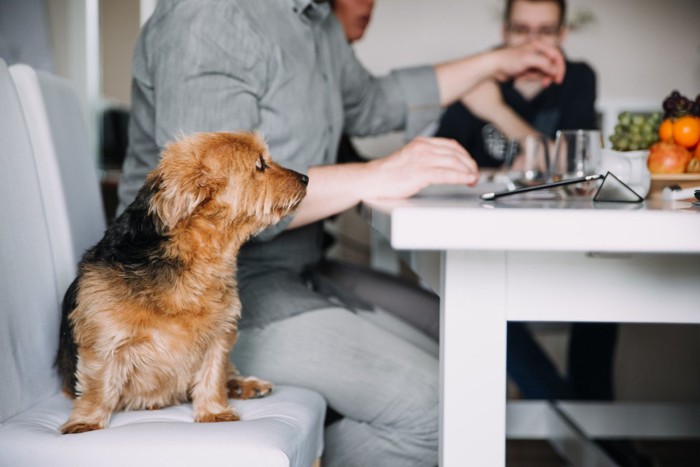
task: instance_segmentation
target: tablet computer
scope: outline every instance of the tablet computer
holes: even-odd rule
[[[512,190],[507,190],[499,192],[494,192],[482,194],[480,198],[484,200],[493,200],[501,197],[520,194],[523,193],[554,188],[574,184],[598,180],[604,178],[604,175],[600,174],[586,176],[572,179],[555,182],[546,183],[538,185],[519,188]]]

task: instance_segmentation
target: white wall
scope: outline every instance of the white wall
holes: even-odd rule
[[[55,64],[55,73],[68,79],[73,83],[83,104],[87,117],[91,146],[96,157],[98,152],[98,141],[100,89],[99,15],[99,9],[97,0],[44,0],[47,7],[49,25]]]
[[[128,107],[130,103],[131,81],[131,64],[133,51],[140,28],[140,11],[141,3],[137,0],[100,0],[100,42],[102,61],[102,99],[116,106]]]

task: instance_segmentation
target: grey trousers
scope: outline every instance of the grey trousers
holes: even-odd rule
[[[437,344],[433,340],[394,316],[382,311],[356,313],[343,308],[329,308],[309,312],[287,319],[274,322],[263,329],[243,329],[232,353],[232,359],[242,374],[257,376],[278,384],[287,384],[310,388],[322,394],[331,408],[345,417],[326,428],[323,467],[384,466],[390,467],[435,466],[438,462],[439,372]]]

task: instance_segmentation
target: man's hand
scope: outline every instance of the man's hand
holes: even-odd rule
[[[536,76],[540,74],[542,85],[545,87],[552,83],[561,83],[565,73],[565,62],[561,51],[556,47],[540,41],[531,41],[518,46],[504,47],[495,50],[496,60],[496,68],[495,77],[500,80],[505,80],[511,78],[516,78],[522,75]]]
[[[479,178],[479,172],[476,163],[462,146],[454,140],[442,138],[430,138],[420,137],[413,140],[398,151],[384,158],[369,162],[367,166],[369,173],[368,177],[369,185],[365,187],[364,199],[379,198],[404,198],[412,196],[425,187],[435,184],[462,184],[472,186],[476,184]]]
[[[475,185],[480,175],[475,162],[458,142],[450,139],[418,137],[398,151],[383,158],[364,163],[337,164],[311,167],[308,172],[309,180],[306,197],[302,201],[298,210],[287,228],[296,228],[335,215],[355,205],[363,200],[375,198],[405,198],[416,194],[419,190],[432,184],[454,184]]]

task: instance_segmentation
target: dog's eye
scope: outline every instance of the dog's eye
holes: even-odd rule
[[[256,162],[256,170],[261,171],[259,172],[264,172],[267,167],[268,169],[268,166],[264,159],[263,155],[260,155],[257,161]]]

